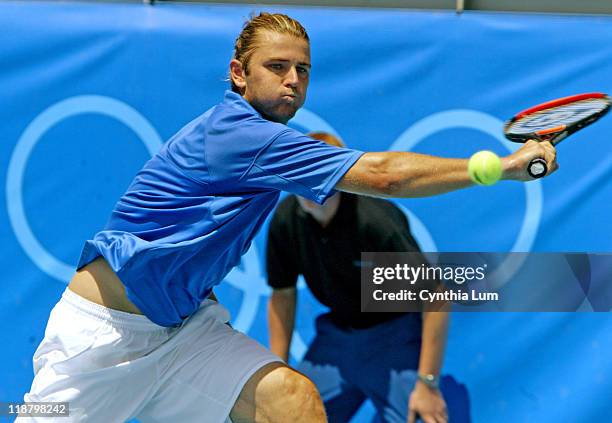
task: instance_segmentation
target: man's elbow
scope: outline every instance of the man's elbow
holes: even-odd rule
[[[397,193],[398,185],[397,178],[390,169],[389,160],[386,153],[366,153],[349,171],[335,188],[345,191],[361,194],[392,197]]]

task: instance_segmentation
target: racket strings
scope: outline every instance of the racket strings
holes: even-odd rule
[[[514,122],[508,127],[507,132],[519,134],[525,134],[533,132],[537,130],[542,130],[563,125],[569,126],[577,122],[588,119],[590,117],[606,110],[610,104],[609,100],[600,98],[593,98],[579,101],[539,111],[521,118]]]

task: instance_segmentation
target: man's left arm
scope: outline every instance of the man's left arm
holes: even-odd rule
[[[421,347],[418,371],[420,377],[417,381],[414,388],[409,397],[408,412],[408,423],[414,423],[419,415],[424,423],[444,423],[448,422],[446,404],[437,386],[442,366],[448,331],[450,305],[446,302],[424,302],[422,314]],[[392,231],[381,251],[410,252],[420,252],[418,244],[411,234],[409,223],[403,212],[399,211],[390,219],[395,224],[386,226],[386,230]]]
[[[418,414],[425,423],[446,423],[448,420],[446,404],[437,386],[442,365],[447,338],[449,319],[448,311],[428,311],[426,307],[422,314],[422,340],[418,372],[419,377],[409,398],[408,423],[414,423]]]

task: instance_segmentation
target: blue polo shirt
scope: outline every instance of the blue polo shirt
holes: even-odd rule
[[[239,94],[227,90],[223,102],[192,121],[169,140],[136,176],[126,192],[117,203],[105,228],[85,243],[78,265],[79,269],[102,255],[124,284],[129,299],[152,321],[163,326],[175,326],[198,309],[200,304],[239,261],[269,213],[273,210],[282,190],[322,203],[334,192],[334,186],[363,153],[355,150],[333,147],[308,137],[282,124],[266,120]]]

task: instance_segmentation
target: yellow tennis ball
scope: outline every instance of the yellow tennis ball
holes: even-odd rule
[[[502,168],[501,159],[494,153],[490,151],[481,151],[474,154],[470,159],[468,163],[468,172],[471,180],[480,185],[492,185],[499,181],[502,175]]]

